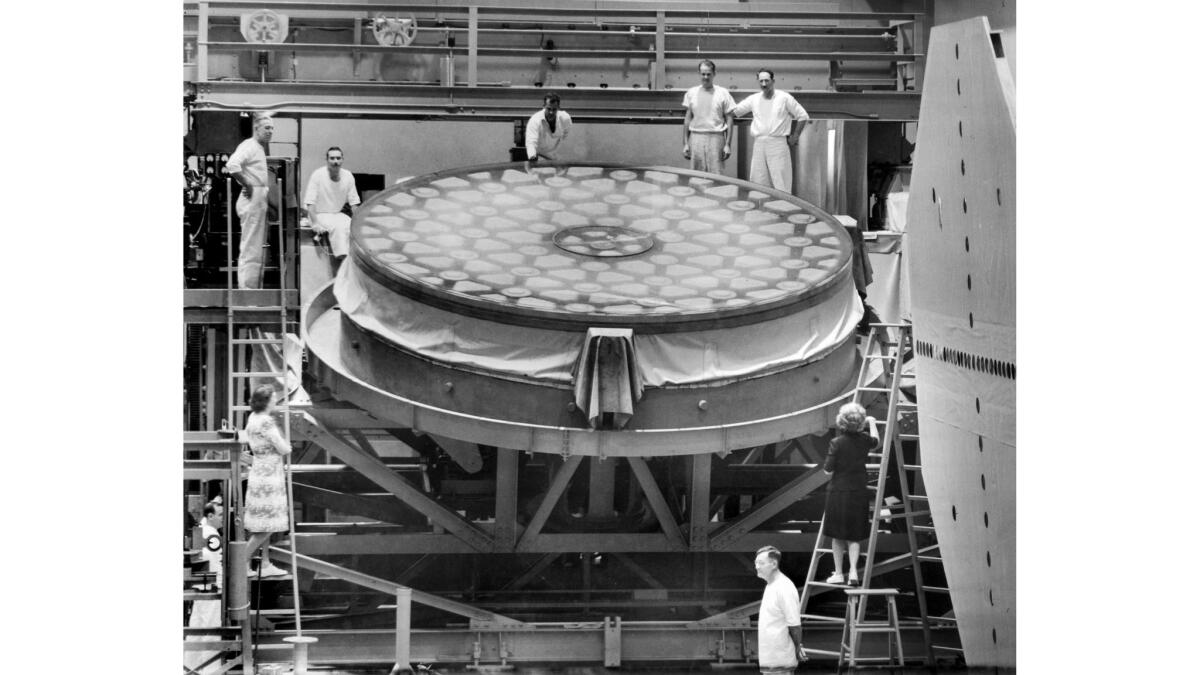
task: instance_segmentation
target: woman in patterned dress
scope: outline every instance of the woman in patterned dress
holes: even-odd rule
[[[824,521],[825,534],[831,539],[835,570],[826,583],[856,585],[859,581],[857,567],[861,541],[869,537],[871,500],[867,485],[866,465],[869,453],[880,445],[874,417],[867,417],[865,409],[857,403],[847,403],[840,408],[836,418],[837,436],[831,441],[828,454],[824,464],[824,472],[832,474],[827,493]],[[849,549],[849,578],[843,574],[842,555]]]
[[[274,408],[274,388],[260,385],[252,394],[250,403],[251,413],[246,421],[245,431],[252,457],[247,486],[243,524],[250,536],[247,550],[251,554],[261,546],[262,550],[260,576],[284,575],[288,573],[270,563],[268,549],[272,533],[288,531],[289,527],[288,502],[283,460],[291,451],[271,414]],[[256,573],[248,569],[250,576]]]

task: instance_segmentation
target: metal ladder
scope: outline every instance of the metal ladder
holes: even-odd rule
[[[279,407],[282,413],[284,438],[290,442],[286,389],[287,366],[285,354],[288,319],[287,288],[287,262],[284,249],[284,221],[281,208],[278,222],[269,224],[277,227],[279,246],[279,274],[278,303],[269,307],[241,303],[235,276],[233,227],[234,211],[233,180],[227,178],[226,309],[227,351],[229,367],[227,382],[228,423],[230,428],[237,429],[243,425],[249,406],[237,402],[245,400],[246,380],[262,378],[282,378],[286,392]],[[254,359],[245,359],[244,346],[251,346],[252,353],[257,350],[265,351],[268,345],[278,346],[283,366],[281,371],[255,371],[250,367]],[[277,311],[279,331],[273,337],[265,337],[260,327],[262,313]],[[264,237],[263,248],[268,247],[269,237]]]
[[[278,245],[278,296],[276,304],[265,306],[244,302],[235,283],[233,221],[234,217],[232,179],[227,179],[226,308],[227,351],[229,370],[227,381],[228,404],[227,409],[230,429],[236,430],[243,427],[250,411],[250,405],[237,402],[247,400],[246,383],[254,379],[275,378],[282,382],[283,392],[276,407],[281,432],[286,443],[291,444],[291,413],[287,374],[288,370],[287,353],[288,311],[295,308],[288,305],[288,264],[283,201],[277,211],[279,220],[266,226],[276,228]],[[294,501],[290,460],[286,456],[284,462],[287,490],[289,540],[292,556],[292,585],[294,612],[297,636],[288,640],[297,642],[296,649],[302,652],[306,643],[313,639],[304,637],[300,614],[300,598],[295,557]],[[264,355],[271,345],[278,346],[280,370],[254,371],[253,366],[253,353],[260,350]],[[272,337],[261,329],[263,312],[278,312],[278,332]],[[237,468],[231,490],[230,509],[240,508],[240,482]],[[243,644],[243,663],[253,667],[251,644]],[[277,177],[276,185],[282,197],[282,179]],[[263,248],[268,248],[270,238],[264,235]],[[249,345],[251,356],[248,360],[244,352]],[[238,532],[239,539],[245,540],[245,532]],[[244,631],[243,643],[247,642],[248,633]],[[264,252],[264,279],[266,257]]]
[[[919,465],[905,465],[901,443],[917,436],[899,433],[898,421],[902,415],[915,414],[916,405],[900,401],[901,359],[912,344],[910,324],[878,324],[871,325],[852,401],[861,404],[867,394],[882,394],[887,400],[887,419],[876,423],[884,426],[878,451],[869,453],[869,459],[878,459],[877,470],[868,464],[869,487],[875,492],[861,588],[869,590],[876,571],[875,557],[880,524],[895,519],[908,520],[910,524],[918,517],[929,518],[928,508],[916,512],[912,507],[912,499],[908,487],[908,473],[921,471]],[[851,587],[817,580],[817,572],[824,556],[832,554],[831,543],[825,533],[825,522],[823,516],[800,598],[801,622],[845,626],[845,617],[807,613],[808,603],[816,589],[843,589]],[[884,570],[908,558],[907,566],[912,565],[928,664],[933,662],[929,622],[921,566],[923,550],[918,548],[915,528],[906,526],[909,551],[878,565]],[[899,505],[885,502],[886,485],[890,467],[894,459],[901,492]],[[872,361],[881,362],[886,387],[872,387],[869,374]],[[857,622],[865,620],[866,602],[858,606]],[[808,649],[812,653],[839,656],[838,652]],[[889,341],[889,331],[895,331],[896,341]],[[852,653],[857,661],[865,660]],[[932,532],[932,520],[927,529]]]
[[[907,527],[910,552],[915,550],[916,554],[906,553],[881,562],[879,566],[887,566],[899,562],[905,558],[911,558],[917,586],[915,590],[922,612],[921,619],[926,648],[928,663],[932,664],[939,652],[948,652],[961,658],[963,650],[957,635],[957,619],[951,616],[932,617],[928,615],[927,594],[938,593],[950,598],[950,588],[925,584],[927,566],[932,565],[940,568],[944,576],[944,565],[927,495],[910,490],[905,486],[909,503],[917,502],[923,506],[914,511],[908,511]],[[897,422],[897,441],[919,442],[918,423],[918,408],[916,404],[903,404],[898,411],[900,416]],[[956,644],[938,644],[933,637],[934,623],[939,627],[953,627],[955,632]],[[904,466],[902,453],[897,452],[903,476],[905,470],[913,470],[914,490],[925,490],[920,466]],[[912,433],[905,432],[911,428]]]

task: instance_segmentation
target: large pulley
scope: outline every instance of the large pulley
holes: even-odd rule
[[[384,46],[402,47],[410,45],[415,39],[419,27],[415,15],[409,14],[401,17],[390,17],[378,16],[372,20],[372,32],[378,44]]]

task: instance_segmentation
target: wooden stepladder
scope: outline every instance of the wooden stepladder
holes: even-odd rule
[[[916,434],[900,433],[901,420],[911,414],[915,423],[916,405],[900,400],[901,360],[912,345],[910,324],[871,324],[852,401],[861,404],[867,399],[883,397],[887,412],[885,419],[877,422],[882,428],[879,449],[868,456],[878,464],[868,464],[868,486],[874,493],[870,531],[865,554],[865,567],[861,577],[861,589],[870,590],[876,575],[912,566],[915,592],[920,614],[919,623],[922,631],[928,663],[934,663],[925,591],[932,589],[924,584],[921,563],[935,560],[936,544],[922,548],[918,547],[917,532],[921,531],[935,537],[926,496],[910,494],[909,481],[919,477],[920,466],[905,464],[902,442],[916,440]],[[844,584],[833,584],[817,578],[822,558],[833,553],[830,539],[825,535],[825,522],[823,517],[800,598],[802,623],[846,628],[846,616],[808,613],[809,602],[814,594],[852,588]],[[875,563],[879,526],[896,521],[905,522],[909,551],[888,560]],[[891,661],[891,657],[861,657],[856,652],[860,646],[856,640],[849,655],[853,662]],[[885,496],[889,474],[898,477],[899,501]],[[865,623],[867,603],[855,603],[856,623]],[[883,386],[873,386],[872,363],[881,365]],[[808,652],[838,657],[839,653],[808,648]],[[926,500],[925,509],[913,509],[913,501]]]

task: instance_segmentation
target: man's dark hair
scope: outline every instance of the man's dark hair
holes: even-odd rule
[[[769,558],[778,564],[781,560],[781,552],[775,546],[764,546],[756,551],[756,556],[766,553]]]
[[[704,59],[699,62],[698,66],[698,70],[705,65],[708,65],[711,69],[714,75],[717,71],[715,64],[710,59]]]
[[[765,72],[769,75],[771,80],[775,80],[775,75],[773,71],[769,69],[765,68],[761,68],[756,71],[756,79],[758,78],[758,74]]]
[[[326,152],[326,157],[328,158],[329,153],[335,151],[342,153],[344,158],[344,152],[340,147],[336,146],[331,146]]]
[[[212,516],[216,516],[216,509],[215,505],[210,502],[204,506],[203,513],[204,517]]]
[[[560,103],[560,96],[556,93],[549,93],[544,96],[543,103],[544,104],[551,102]]]

